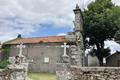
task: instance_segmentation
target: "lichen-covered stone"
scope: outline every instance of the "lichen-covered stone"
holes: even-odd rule
[[[83,67],[79,68],[75,67],[72,67],[71,69],[71,73],[73,76],[73,80],[120,80],[120,68],[118,67]]]

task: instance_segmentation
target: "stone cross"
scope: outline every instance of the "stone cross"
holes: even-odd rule
[[[24,55],[22,55],[23,49],[24,47],[25,49],[25,44],[24,46],[22,42],[19,46],[18,44],[17,46],[19,49],[19,57]]]
[[[66,52],[66,49],[69,48],[69,45],[66,45],[66,43],[63,43],[65,44],[60,46],[64,48],[64,52],[63,57],[69,57]]]

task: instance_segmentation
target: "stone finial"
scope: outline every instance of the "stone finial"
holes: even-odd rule
[[[76,9],[80,9],[78,4],[76,4]]]
[[[80,13],[81,9],[80,11],[80,8],[78,4],[76,4],[76,8],[73,10],[75,14]]]

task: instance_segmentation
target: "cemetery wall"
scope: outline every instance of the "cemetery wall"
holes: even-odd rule
[[[72,80],[120,80],[120,68],[118,67],[87,67],[77,68],[73,67],[75,68],[71,68],[71,72],[73,76],[74,79]]]
[[[9,71],[4,69],[0,69],[0,80],[7,80],[9,77]]]
[[[63,64],[59,64],[59,66],[57,67],[59,67],[56,72],[58,79],[56,80],[120,80],[120,67],[80,67],[82,68],[74,67],[69,68],[71,67],[66,67],[69,65]]]
[[[0,80],[26,80],[27,76],[27,71],[26,71],[23,69],[0,69]]]

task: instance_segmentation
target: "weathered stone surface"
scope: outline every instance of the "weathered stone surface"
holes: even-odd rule
[[[28,64],[27,63],[23,63],[19,65],[12,65],[8,66],[8,69],[10,73],[9,75],[10,75],[9,79],[12,80],[27,80],[27,76],[28,68]]]
[[[88,62],[87,60],[88,64],[88,67],[99,67],[100,65],[99,66],[99,61],[97,57],[95,56],[91,56],[89,53],[87,56],[88,60],[87,58]]]
[[[120,68],[118,67],[83,67],[79,68],[75,67],[72,67],[71,69],[71,73],[73,76],[73,80],[120,80]]]
[[[28,64],[30,64],[26,61],[26,57],[23,56],[21,51],[23,50],[21,49],[22,47],[22,45],[19,46],[21,46],[20,48],[20,52],[18,56],[12,57],[9,58],[9,61],[11,64],[7,66],[7,67],[9,71],[9,78],[7,79],[12,80],[27,80]],[[13,62],[12,63],[12,61],[13,61]]]
[[[4,69],[0,69],[0,80],[7,80],[9,77],[9,71]]]
[[[17,67],[15,70],[15,68],[13,69],[0,69],[0,80],[27,80],[27,74],[26,69],[22,69],[21,67],[21,69],[17,69]]]
[[[56,74],[57,76],[57,80],[71,80],[72,78],[72,76],[69,69],[70,69],[70,64],[68,63],[57,63],[57,69]]]
[[[26,75],[25,77],[25,71],[21,70],[15,70],[11,73],[10,80],[25,80]]]
[[[79,68],[79,67],[72,66],[71,68],[69,67],[61,67],[61,69],[57,70],[57,74],[58,78],[57,80],[120,80],[120,67],[83,67]]]

